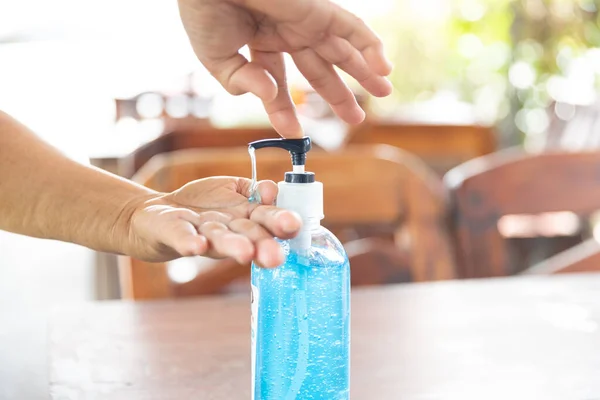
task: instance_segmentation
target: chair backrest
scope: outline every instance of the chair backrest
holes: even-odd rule
[[[548,129],[542,135],[538,135],[534,140],[540,140],[541,148],[546,150],[559,149],[573,151],[587,151],[600,148],[600,99],[590,105],[578,105],[556,102],[549,107],[548,112],[550,121]]]
[[[451,168],[471,159],[493,152],[496,148],[494,128],[488,126],[474,125],[443,125],[408,123],[397,123],[381,121],[373,118],[368,120],[358,129],[354,129],[347,139],[347,144],[387,144],[400,148],[418,156],[439,173],[443,174]]]
[[[414,156],[390,146],[355,146],[331,153],[313,149],[308,155],[307,166],[324,185],[325,226],[337,233],[349,227],[389,233],[396,249],[407,253],[411,280],[418,281],[453,278],[454,272],[451,250],[444,227],[446,207],[446,198],[442,182]],[[134,180],[157,190],[172,191],[193,180],[215,175],[249,176],[251,167],[246,147],[226,149],[192,149],[163,154],[153,158],[134,175]],[[148,298],[197,293],[211,293],[219,290],[226,284],[248,271],[247,266],[237,266],[231,261],[220,262],[219,268],[204,268],[208,273],[188,284],[176,285],[169,280],[164,265],[154,265],[123,257],[121,261],[125,298]],[[258,178],[279,181],[290,168],[289,154],[281,150],[264,149],[257,152]],[[381,248],[379,243],[369,242],[372,248]],[[373,266],[373,275],[382,273]],[[385,256],[390,252],[383,250],[378,253]],[[391,255],[388,259],[403,259]],[[352,276],[366,276],[358,272]],[[353,252],[358,246],[351,246]]]
[[[270,138],[278,136],[272,128],[235,128],[223,129],[208,125],[192,125],[190,126],[180,126],[176,129],[172,130],[145,144],[127,156],[122,158],[119,162],[119,175],[130,178],[145,164],[155,155],[187,149],[220,147],[227,148],[241,146],[246,146],[250,142],[257,140]]]
[[[456,242],[457,264],[461,268],[460,277],[504,276],[519,273],[507,249],[507,242],[498,229],[501,218],[508,215],[532,215],[568,211],[585,218],[600,208],[600,152],[549,152],[530,154],[518,149],[508,149],[497,153],[470,161],[449,171],[444,178],[453,199],[452,224]]]

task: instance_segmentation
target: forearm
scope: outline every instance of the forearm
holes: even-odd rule
[[[93,167],[86,166],[69,159],[37,137],[25,127],[4,113],[0,112],[0,229],[31,236],[77,243],[97,250],[118,253],[127,253],[130,218],[135,206],[155,193],[148,189]]]

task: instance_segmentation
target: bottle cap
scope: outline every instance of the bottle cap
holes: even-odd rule
[[[283,181],[278,183],[277,207],[293,211],[299,214],[303,220],[308,219],[316,218],[321,221],[324,218],[323,209],[323,187],[322,183],[317,181],[310,183],[290,183]]]

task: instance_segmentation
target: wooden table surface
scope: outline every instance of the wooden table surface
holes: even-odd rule
[[[509,278],[486,280],[405,285],[352,290],[352,364],[351,397],[355,400],[432,400],[436,399],[469,400],[521,399],[525,400],[600,400],[600,275],[571,275],[566,276]],[[106,302],[59,310],[53,315],[50,327],[50,389],[53,399],[169,400],[192,399],[226,400],[250,399],[250,312],[248,296],[138,303]]]

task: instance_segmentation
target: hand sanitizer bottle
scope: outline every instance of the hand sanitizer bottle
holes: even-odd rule
[[[350,267],[346,253],[339,240],[319,223],[323,218],[323,184],[317,181],[313,173],[305,171],[306,154],[311,148],[310,138],[306,137],[302,139],[268,139],[250,143],[250,149],[277,147],[290,151],[294,170],[285,174],[284,181],[278,183],[277,206],[297,212],[304,222],[301,231],[294,239],[279,241],[285,253],[285,262],[277,268],[265,269],[253,264],[251,277],[252,301],[252,400],[349,400],[350,344]]]

